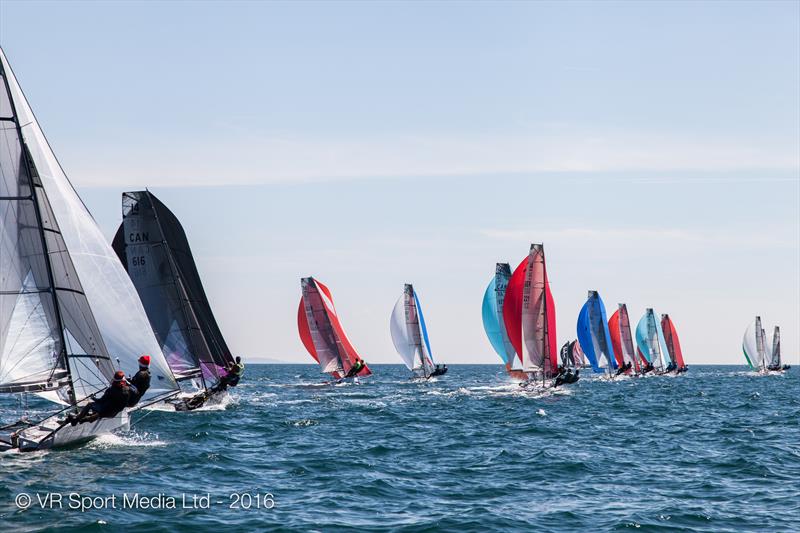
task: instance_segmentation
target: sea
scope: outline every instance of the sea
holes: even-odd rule
[[[800,367],[781,375],[759,376],[739,366],[692,366],[686,375],[602,380],[585,371],[577,384],[553,391],[526,389],[510,381],[498,365],[451,365],[447,375],[427,381],[412,381],[404,366],[373,365],[374,375],[357,383],[333,385],[312,365],[248,365],[243,381],[223,404],[188,413],[149,411],[135,415],[132,430],[70,448],[30,453],[0,452],[0,531],[150,532],[289,531],[477,531],[696,531],[701,532],[800,531]],[[22,408],[14,399],[0,399],[0,419],[14,419]],[[31,398],[27,410],[33,414],[50,408],[46,402]]]

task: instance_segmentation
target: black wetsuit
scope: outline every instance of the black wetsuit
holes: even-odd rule
[[[108,387],[101,398],[88,403],[76,417],[70,416],[66,419],[73,425],[85,422],[92,422],[100,418],[112,418],[126,408],[130,399],[130,391],[128,385],[118,386],[113,385]],[[90,420],[83,420],[88,417]]]
[[[130,385],[131,385],[129,394],[128,407],[132,407],[136,405],[150,387],[151,376],[148,369],[140,369],[129,381]]]

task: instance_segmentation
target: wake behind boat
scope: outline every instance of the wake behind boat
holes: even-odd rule
[[[169,365],[185,393],[169,401],[180,411],[197,409],[210,400],[218,403],[228,387],[238,385],[243,369],[241,362],[235,361],[219,328],[205,293],[184,229],[175,215],[150,191],[123,192],[122,199],[122,221],[113,240],[113,247],[136,288],[156,337]]]
[[[447,366],[435,363],[432,354],[426,325],[418,297],[411,284],[405,284],[403,293],[397,301],[393,309],[390,319],[390,332],[394,346],[407,368],[412,371],[412,376],[427,379],[435,376],[444,375],[447,371]]]
[[[176,394],[178,387],[152,333],[139,297],[97,224],[73,188],[50,147],[4,55],[0,49],[0,196],[3,223],[0,238],[3,266],[0,287],[0,393],[36,394],[63,407],[43,418],[34,420],[24,418],[0,428],[0,447],[28,451],[81,442],[128,426],[128,415],[124,404],[106,410],[94,397],[125,372],[134,373],[140,354],[150,354],[151,387],[138,402]],[[89,423],[64,424],[63,416],[74,415],[91,403],[95,410]]]
[[[328,287],[312,277],[301,279],[302,294],[298,309],[297,319],[299,335],[303,344],[309,353],[318,363],[322,372],[329,374],[338,381],[350,378],[357,379],[371,374],[370,370],[348,339],[340,323],[334,306],[332,296]]]

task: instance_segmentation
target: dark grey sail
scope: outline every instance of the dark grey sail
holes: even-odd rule
[[[111,244],[135,285],[162,350],[177,379],[200,378],[207,387],[224,375],[224,370],[233,359],[217,324],[205,293],[184,231],[179,221],[168,208],[149,191],[125,192],[122,197],[123,220]]]

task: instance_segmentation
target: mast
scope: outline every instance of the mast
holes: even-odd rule
[[[59,302],[56,291],[55,278],[53,273],[50,255],[44,230],[40,208],[32,173],[36,168],[31,158],[19,123],[16,105],[12,96],[7,74],[4,67],[0,61],[0,73],[3,79],[3,83],[11,110],[12,116],[10,120],[0,117],[0,120],[13,122],[22,149],[21,151],[26,167],[26,171],[30,193],[30,200],[32,201],[45,263],[49,286],[48,291],[53,299],[54,313],[58,328],[58,337],[61,347],[59,357],[64,363],[67,374],[69,400],[72,405],[76,404],[76,397],[69,359],[67,355],[67,345],[64,333],[64,329]],[[24,198],[3,198],[10,200],[20,200]],[[45,194],[43,187],[41,191]]]

